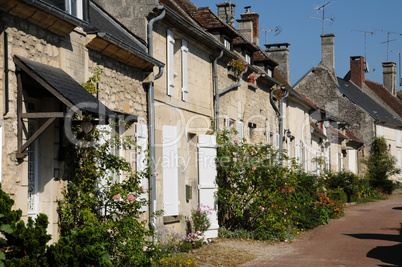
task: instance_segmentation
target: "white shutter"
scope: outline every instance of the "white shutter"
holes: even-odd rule
[[[112,129],[110,126],[111,125],[98,125],[96,127],[99,132],[99,140],[98,142],[100,146],[104,145],[106,142],[110,142],[111,139]],[[106,170],[105,172],[105,176],[107,177],[101,177],[98,178],[100,183],[101,188],[100,189],[102,192],[102,188],[107,186],[107,178],[113,175],[110,171]]]
[[[275,148],[278,149],[279,149],[279,144],[280,140],[279,142],[280,136],[280,135],[276,133],[275,136]]]
[[[39,207],[40,203],[39,194],[39,141],[38,139],[29,146],[27,150],[28,156],[28,197],[28,216],[34,218],[39,214]],[[37,129],[37,125],[34,121],[34,123],[29,122],[28,125],[28,136],[30,137],[34,134]]]
[[[3,145],[3,120],[0,119],[0,184],[2,181],[2,161]]]
[[[268,130],[266,134],[267,134],[267,143],[270,144],[271,144],[271,134]]]
[[[378,130],[377,136],[379,137],[383,137],[383,127],[381,125],[377,125],[377,132]]]
[[[137,171],[141,172],[145,171],[147,167],[146,156],[147,156],[146,152],[148,144],[148,129],[146,124],[137,124],[136,127],[136,134],[137,152],[137,156],[136,167]],[[140,181],[140,183],[144,191],[140,196],[141,199],[146,199],[148,202],[148,177],[142,177]],[[143,205],[140,210],[143,211],[147,211],[147,205]]]
[[[339,166],[339,162],[340,154],[338,153],[336,153],[336,171],[340,171]]]
[[[297,164],[300,164],[300,141],[297,139],[295,139],[294,148],[295,154],[294,154],[296,161]]]
[[[167,93],[169,96],[173,96],[175,84],[174,83],[174,49],[175,41],[173,36],[173,32],[171,30],[167,30],[167,68],[168,84]]]
[[[349,164],[349,171],[353,172],[353,173],[357,174],[356,165],[356,155],[357,151],[355,150],[350,150],[349,152],[348,150]]]
[[[182,99],[183,101],[187,101],[188,99],[188,50],[189,52],[187,42],[184,40],[182,40],[182,45],[181,49],[182,53]]]
[[[218,231],[219,227],[218,223],[217,214],[218,206],[216,196],[217,190],[216,177],[217,173],[215,161],[216,155],[216,136],[212,135],[204,135],[200,134],[198,137],[198,160],[199,182],[199,203],[206,205],[214,209],[209,216],[208,214],[211,224],[210,228],[205,233],[205,238],[214,238],[218,236]]]
[[[241,121],[236,121],[236,125],[237,137],[242,143],[243,140],[243,122]]]
[[[399,129],[395,129],[396,133],[396,146],[399,147],[401,146],[401,140],[400,131]]]
[[[162,128],[163,159],[163,195],[165,216],[174,216],[178,215],[179,211],[178,177],[177,137],[177,127],[173,126],[163,125]]]
[[[397,164],[399,169],[401,169],[402,168],[402,164],[401,151],[398,150],[397,153]]]

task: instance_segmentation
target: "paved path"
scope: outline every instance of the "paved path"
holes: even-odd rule
[[[242,266],[356,266],[402,266],[402,195],[393,195],[387,200],[362,205],[352,206],[346,209],[346,215],[339,219],[331,220],[329,224],[307,232],[296,241],[290,244],[284,243],[274,245],[275,249],[269,249],[265,255]]]

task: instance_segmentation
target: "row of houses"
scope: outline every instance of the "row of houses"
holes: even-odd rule
[[[322,35],[322,62],[309,71],[294,85],[290,87],[289,56],[289,43],[267,44],[263,50],[259,44],[259,14],[248,10],[240,16],[235,27],[235,3],[217,3],[217,13],[207,7],[198,7],[186,0],[113,1],[97,0],[0,0],[1,24],[0,57],[4,63],[0,68],[1,96],[0,138],[1,142],[0,164],[2,188],[15,200],[15,208],[22,209],[24,218],[42,213],[48,214],[50,223],[48,231],[57,240],[57,201],[62,195],[66,143],[72,142],[70,118],[73,113],[88,114],[119,135],[134,137],[143,149],[148,149],[151,160],[151,177],[142,181],[143,186],[149,189],[149,205],[144,210],[144,218],[149,218],[151,227],[156,229],[171,228],[178,232],[187,232],[191,208],[200,203],[217,208],[214,196],[217,189],[215,164],[216,146],[215,136],[206,134],[213,120],[218,129],[233,127],[238,131],[238,138],[251,143],[270,143],[276,149],[282,148],[308,172],[319,174],[326,169],[334,171],[349,170],[359,174],[363,172],[359,159],[368,155],[371,141],[376,136],[384,136],[387,140],[391,153],[396,156],[401,167],[401,145],[400,134],[402,107],[396,91],[396,63],[390,62],[384,63],[384,85],[364,79],[364,57],[351,57],[351,70],[343,79],[335,75],[334,48],[334,34]],[[142,170],[145,151],[118,151],[113,152],[133,163],[133,167]],[[100,67],[103,71],[95,95],[90,94],[81,85]],[[115,129],[107,124],[116,119],[124,119],[131,127]],[[218,226],[214,212],[208,237],[216,237]],[[242,62],[246,68],[239,73],[233,72],[233,62]],[[148,215],[159,210],[164,210],[164,217],[154,218]]]

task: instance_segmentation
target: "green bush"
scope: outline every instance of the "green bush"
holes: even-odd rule
[[[218,191],[217,195],[219,211],[218,216],[220,225],[232,232],[243,230],[247,232],[253,232],[253,236],[258,239],[288,240],[302,229],[312,228],[327,222],[331,218],[343,214],[342,205],[335,204],[333,201],[320,205],[320,193],[323,189],[319,179],[315,176],[309,175],[301,171],[294,161],[275,150],[268,144],[260,144],[256,145],[244,143],[234,137],[235,130],[224,130],[217,134],[218,149],[217,154],[217,175]],[[292,162],[290,167],[282,167],[280,158]]]
[[[334,190],[343,189],[347,196],[347,202],[355,201],[359,198],[359,194],[358,194],[361,190],[363,182],[361,178],[355,174],[351,172],[345,171],[341,171],[343,172],[330,173],[324,177],[324,184],[327,189]]]
[[[46,255],[47,247],[47,242],[52,238],[46,231],[48,224],[48,220],[46,214],[39,214],[34,221],[30,216],[28,219],[28,223],[26,224],[20,219],[22,214],[21,210],[12,211],[12,207],[15,202],[2,190],[0,184],[0,221],[1,229],[0,246],[0,260],[8,266],[48,266]]]
[[[372,187],[379,189],[383,192],[387,194],[391,194],[397,187],[396,183],[389,179],[392,175],[400,173],[400,169],[396,168],[396,158],[391,155],[388,150],[388,146],[385,138],[381,137],[376,137],[373,141],[371,148],[371,152],[370,156],[362,161],[367,167],[367,177]]]

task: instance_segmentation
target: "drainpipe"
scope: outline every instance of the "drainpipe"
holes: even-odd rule
[[[216,63],[219,58],[223,55],[223,51],[221,51],[221,54],[214,61],[214,67],[215,87],[215,95],[216,115],[216,130],[219,130],[219,104],[220,96],[221,96],[231,91],[236,89],[242,85],[242,78],[243,74],[247,71],[248,67],[247,66],[239,76],[239,82],[236,84],[229,86],[226,88],[220,91],[218,87],[218,83],[217,70]]]
[[[9,71],[8,62],[8,36],[6,31],[5,30],[3,31],[4,37],[4,72],[5,78],[4,76],[5,84],[4,82],[5,88],[5,105],[4,116],[7,115],[7,114],[9,110],[9,79],[8,75]]]
[[[283,85],[282,87],[273,89],[270,94],[270,102],[276,113],[278,117],[279,127],[279,149],[281,155],[283,151],[283,104],[283,100],[288,97],[289,93],[289,92]],[[282,90],[283,94],[283,95],[281,99],[279,99],[278,108],[275,104],[273,99],[274,97],[273,93],[274,91],[277,91]],[[281,159],[280,164],[282,164],[282,160]]]
[[[155,220],[154,214],[156,210],[156,195],[155,166],[156,153],[155,150],[155,117],[154,94],[154,82],[149,83],[148,98],[148,119],[149,151],[151,163],[150,166],[150,209],[149,213],[150,227],[154,230],[157,235],[158,229]],[[150,20],[148,27],[148,55],[153,58],[153,27],[154,23],[164,18],[167,11],[163,10],[160,15]],[[159,73],[155,76],[155,80],[161,77],[163,73],[163,67],[159,67]],[[159,4],[158,9],[162,10],[164,7]],[[155,234],[155,240],[157,237]]]

